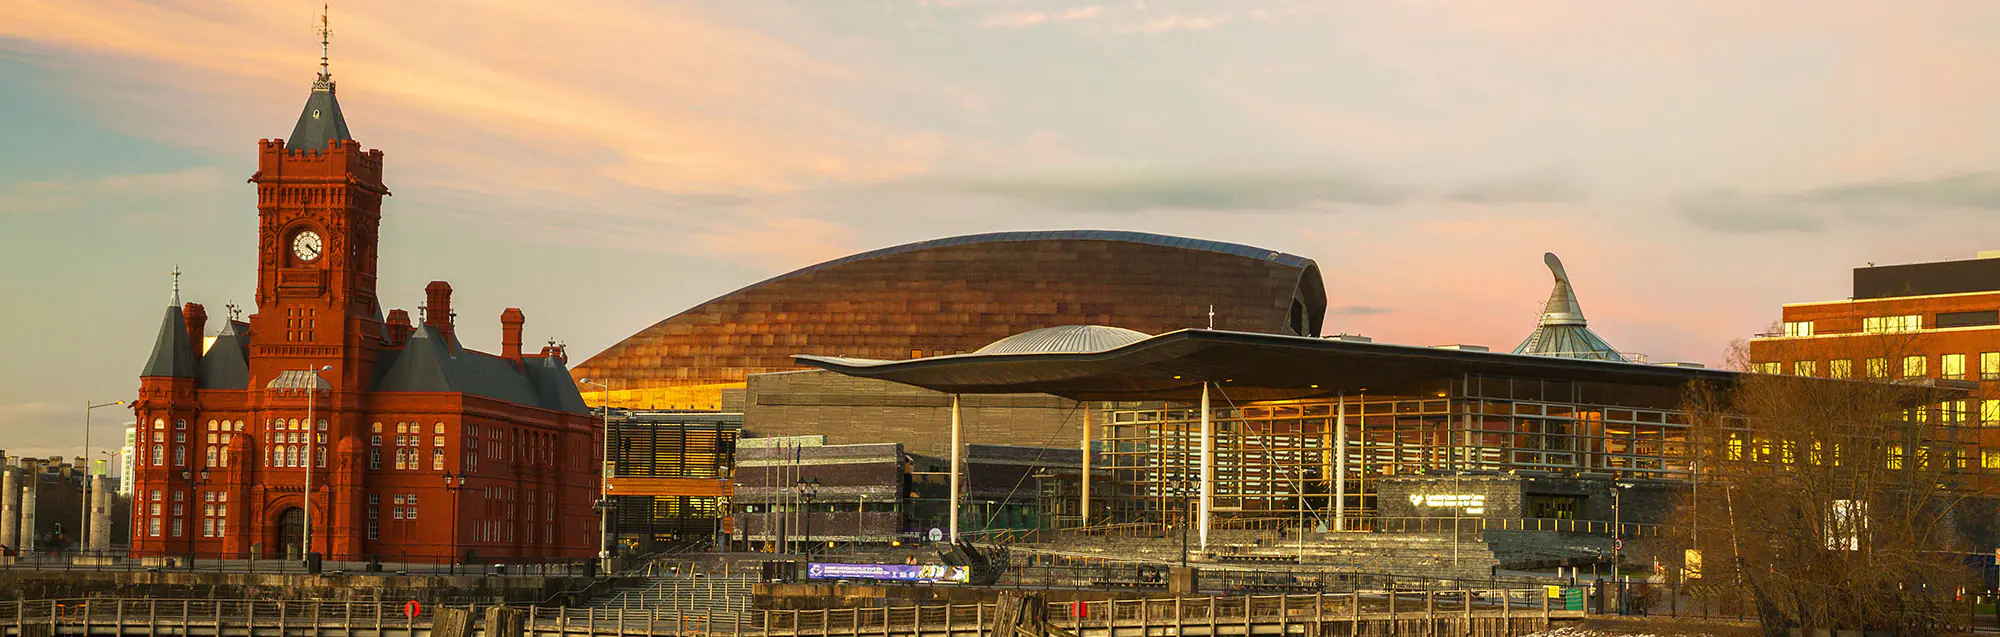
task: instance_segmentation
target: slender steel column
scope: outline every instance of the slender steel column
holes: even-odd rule
[[[954,544],[958,542],[960,533],[960,512],[962,464],[964,452],[962,445],[962,428],[960,398],[959,394],[953,394],[951,400],[950,422],[951,430],[951,449],[949,489],[949,540]]]
[[[1346,491],[1347,465],[1346,456],[1348,451],[1346,423],[1347,414],[1343,390],[1337,396],[1337,406],[1334,461],[1335,487],[1334,513],[1335,521],[1334,530],[1339,531],[1346,531],[1345,501]]]
[[[1210,404],[1210,390],[1208,381],[1203,381],[1200,403],[1199,458],[1199,496],[1197,521],[1200,546],[1204,550],[1208,547],[1212,512],[1212,502],[1214,494],[1214,440]]]
[[[1081,486],[1081,526],[1088,527],[1090,522],[1091,501],[1092,443],[1092,425],[1089,402],[1082,403],[1084,419],[1082,443]]]

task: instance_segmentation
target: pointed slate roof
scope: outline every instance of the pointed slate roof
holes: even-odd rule
[[[384,370],[376,380],[374,391],[463,393],[552,410],[582,413],[589,412],[573,383],[555,383],[551,379],[568,380],[567,370],[552,358],[546,361],[525,360],[519,369],[508,359],[463,348],[429,324],[417,325],[406,345],[392,357],[378,359],[379,369]]]
[[[200,358],[198,365],[199,372],[198,389],[248,390],[250,376],[247,366],[246,344],[242,337],[240,324],[233,320],[225,320],[223,329],[217,336],[216,340]]]
[[[168,306],[150,356],[140,375],[142,377],[173,377],[192,378],[198,375],[196,356],[188,339],[183,312],[178,303],[179,298],[176,290],[173,304]]]
[[[323,73],[316,80],[300,117],[287,141],[286,147],[290,149],[326,149],[330,140],[353,140],[335,95],[335,86],[329,75]]]
[[[1566,272],[1557,256],[1546,252],[1544,260],[1556,281],[1537,327],[1512,353],[1519,354],[1625,362],[1627,358],[1588,328],[1587,323]]]

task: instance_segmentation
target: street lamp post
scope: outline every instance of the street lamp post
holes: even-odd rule
[[[1180,565],[1183,571],[1188,567],[1188,557],[1189,553],[1188,540],[1188,533],[1190,509],[1191,482],[1187,478],[1183,477],[1178,479],[1175,485],[1181,497],[1182,506],[1181,533],[1181,556]]]
[[[188,505],[191,514],[196,503],[201,501],[200,494],[201,488],[207,484],[210,476],[210,472],[205,469],[197,473],[187,470],[180,471],[180,475],[190,488],[190,493]],[[193,524],[189,524],[186,530],[189,570],[193,570],[196,554],[194,546],[195,531]],[[205,510],[203,516],[189,515],[183,518],[191,521],[206,516]]]
[[[308,371],[312,382],[307,385],[306,436],[307,445],[306,452],[307,457],[303,460],[306,470],[303,489],[303,521],[301,546],[305,563],[310,565],[314,554],[312,543],[312,514],[311,497],[313,489],[312,482],[316,461],[319,457],[319,435],[315,419],[315,402],[321,380],[319,374],[331,370],[331,366],[322,366]]]
[[[588,377],[578,381],[582,384],[595,386],[603,389],[603,398],[601,402],[602,425],[601,432],[602,445],[599,467],[599,506],[595,507],[600,512],[600,559],[609,559],[611,555],[611,537],[613,533],[609,511],[609,491],[608,479],[612,472],[610,450],[611,433],[608,420],[610,405],[610,396],[608,383],[595,382]]]
[[[449,559],[454,575],[458,564],[457,544],[458,538],[457,530],[458,526],[460,492],[464,486],[467,479],[462,473],[456,476],[449,472],[443,474],[444,487],[451,500],[450,553]]]
[[[812,501],[816,496],[820,483],[816,478],[807,478],[797,482],[797,489],[802,503],[801,510],[801,517],[803,521],[803,533],[802,552],[809,556],[812,550],[810,506]]]
[[[1621,514],[1622,490],[1633,487],[1631,483],[1620,482],[1613,485],[1613,501],[1614,523],[1612,530],[1612,535],[1614,539],[1613,563],[1611,567],[1614,580],[1617,579],[1617,570],[1622,560],[1622,518]]]
[[[90,455],[91,412],[96,409],[111,406],[124,405],[125,401],[120,400],[96,405],[86,401],[85,417],[82,476],[80,491],[81,496],[80,519],[77,536],[77,551],[82,552],[87,546],[86,541],[89,527],[90,503]],[[144,448],[135,440],[135,449]],[[123,480],[131,480],[131,476],[123,476]],[[143,429],[135,427],[135,431]]]

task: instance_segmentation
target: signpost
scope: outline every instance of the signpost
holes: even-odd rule
[[[422,606],[417,600],[408,600],[404,607],[404,611],[408,619],[414,620],[421,614]]]

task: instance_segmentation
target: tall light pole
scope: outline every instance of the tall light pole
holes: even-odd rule
[[[608,383],[593,382],[589,377],[578,381],[582,384],[592,385],[603,389],[602,412],[602,445],[599,476],[600,495],[597,509],[600,516],[600,559],[609,559],[611,552],[611,542],[610,503],[608,497],[608,479],[611,473],[610,441],[611,435],[608,420],[610,405],[610,396]]]
[[[208,483],[210,476],[209,470],[203,469],[198,474],[190,470],[184,470],[180,472],[182,479],[192,488],[189,499],[189,514],[185,519],[192,520],[207,516],[200,516],[192,515],[196,503],[200,501],[199,495],[202,487]],[[187,527],[188,568],[192,570],[196,555],[195,542],[194,525],[190,523]]]
[[[456,476],[449,472],[445,472],[442,476],[445,488],[451,499],[451,522],[450,563],[454,572],[458,563],[457,548],[458,535],[457,535],[460,493],[465,484],[467,477],[462,473]]]
[[[801,514],[804,536],[802,544],[802,552],[809,557],[813,548],[810,532],[810,512],[811,501],[816,497],[820,482],[815,478],[801,479],[797,484],[798,492],[802,501]]]
[[[1619,580],[1618,571],[1622,558],[1622,519],[1621,515],[1622,491],[1635,486],[1631,483],[1625,482],[1615,482],[1613,486],[1613,500],[1614,524],[1611,530],[1614,541],[1613,562],[1611,566],[1611,573],[1614,581]]]
[[[87,399],[85,413],[84,442],[82,457],[82,467],[80,519],[77,535],[77,548],[80,553],[86,546],[85,541],[88,532],[90,509],[89,502],[90,492],[90,454],[91,413],[94,409],[126,404],[122,400],[99,404],[92,404]],[[121,480],[131,480],[132,476],[121,476]],[[135,449],[144,448],[135,441]],[[143,427],[135,427],[135,430],[143,431]]]
[[[1181,501],[1181,531],[1180,535],[1181,553],[1180,567],[1184,572],[1187,568],[1189,551],[1188,540],[1188,529],[1191,524],[1192,512],[1189,505],[1189,498],[1192,494],[1193,488],[1190,480],[1183,475],[1174,484]]]
[[[332,369],[330,365],[309,370],[312,382],[308,384],[307,419],[307,457],[304,462],[306,466],[303,495],[304,503],[303,514],[302,543],[303,557],[309,564],[314,552],[312,548],[312,510],[311,506],[312,482],[316,461],[319,456],[318,430],[315,424],[315,402],[319,384],[323,382],[319,374]]]

